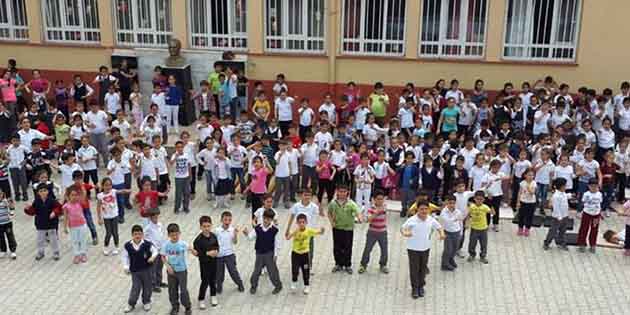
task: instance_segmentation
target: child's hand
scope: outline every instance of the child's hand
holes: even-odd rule
[[[218,251],[216,250],[211,250],[207,252],[206,251],[206,255],[210,257],[217,257],[218,253]]]
[[[194,249],[191,249],[191,253],[195,256],[198,256],[198,251]]]
[[[167,265],[167,273],[173,275],[174,273],[174,272],[173,268],[169,265],[168,267]]]
[[[153,263],[154,262],[156,258],[155,257],[151,257],[147,260],[149,263]]]
[[[130,270],[128,268],[124,268],[124,272],[126,275],[130,275]]]
[[[49,216],[50,219],[54,219],[56,215],[55,212],[51,212]]]

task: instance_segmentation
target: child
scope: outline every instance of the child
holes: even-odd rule
[[[125,314],[133,311],[142,289],[142,300],[144,312],[151,311],[151,302],[152,288],[151,286],[153,265],[158,255],[158,249],[149,241],[143,239],[144,235],[141,225],[134,225],[131,230],[132,234],[132,239],[128,241],[124,244],[122,257],[123,268],[126,274],[131,274],[132,284],[126,308],[124,310]]]
[[[184,143],[181,141],[177,141],[175,145],[176,152],[171,159],[171,164],[175,164],[175,196],[174,211],[177,215],[182,207],[185,213],[190,213],[189,205],[191,197],[190,184],[191,178],[194,174],[191,169],[191,162],[188,155],[184,154]]]
[[[8,243],[8,249],[10,252],[10,258],[14,260],[17,258],[16,252],[17,246],[13,230],[13,226],[12,219],[15,215],[14,210],[15,210],[15,206],[13,201],[7,198],[7,195],[4,191],[0,190],[0,258],[8,257],[7,248],[7,241]],[[5,235],[6,237],[6,243],[5,240]]]
[[[53,198],[49,195],[49,191],[47,187],[43,185],[39,185],[37,192],[37,195],[31,206],[25,209],[25,213],[28,215],[34,216],[35,225],[37,232],[37,254],[34,260],[38,261],[44,258],[45,254],[45,248],[49,242],[53,251],[53,258],[55,261],[59,260],[60,256],[59,240],[57,231],[59,224],[59,218],[62,214],[61,205]]]
[[[245,195],[243,192],[245,189],[245,177],[243,165],[245,159],[247,155],[247,151],[245,147],[241,145],[241,141],[240,134],[236,133],[231,135],[231,141],[227,147],[227,153],[229,157],[229,163],[230,167],[231,177],[235,184],[238,178],[238,184],[241,191],[241,197],[243,200]],[[235,194],[235,186],[233,184],[231,194],[232,192],[232,199]]]
[[[419,172],[419,183],[422,187],[422,191],[429,196],[429,202],[437,202],[438,194],[436,193],[441,185],[441,182],[443,178],[443,171],[437,167],[434,167],[434,160],[428,155],[423,158],[423,166]]]
[[[78,189],[80,196],[80,200],[82,207],[84,216],[92,238],[92,245],[98,245],[98,240],[97,231],[93,221],[90,206],[90,202],[88,197],[88,193],[92,190],[96,190],[97,187],[88,183],[84,183],[83,180],[84,176],[82,171],[74,171],[72,176],[73,178],[73,185],[70,187],[74,187]],[[42,183],[47,183],[47,177],[40,179]]]
[[[360,165],[356,167],[353,174],[355,177],[356,187],[356,191],[355,200],[362,209],[362,211],[365,215],[370,204],[370,199],[372,183],[374,182],[375,171],[373,167],[369,163],[369,157],[367,153],[363,153],[361,156],[361,160]]]
[[[26,156],[29,150],[25,146],[20,143],[20,137],[16,135],[11,137],[11,144],[7,149],[7,157],[9,161],[8,166],[13,188],[15,195],[14,201],[20,201],[20,193],[24,201],[28,201],[27,184],[26,172],[25,171]]]
[[[595,248],[597,240],[597,236],[601,214],[601,204],[603,201],[603,197],[599,189],[599,183],[597,179],[591,179],[588,184],[589,190],[583,194],[581,200],[583,204],[583,211],[578,234],[577,244],[579,252],[585,252],[586,248],[586,239],[588,234],[590,249],[589,249],[591,253],[595,253]]]
[[[97,160],[99,154],[95,147],[90,144],[89,136],[85,135],[81,137],[81,147],[77,151],[77,159],[82,170],[84,175],[84,182],[88,184],[91,178],[93,185],[98,185],[98,179]],[[89,199],[89,192],[88,197]]]
[[[212,231],[212,219],[208,216],[201,216],[199,221],[201,232],[194,240],[192,253],[199,258],[201,278],[201,283],[198,296],[198,305],[200,310],[206,309],[206,306],[204,302],[207,288],[210,287],[211,304],[214,308],[218,303],[216,296],[216,283],[217,266],[216,259],[219,249],[219,244],[216,235]]]
[[[165,194],[169,191],[171,183],[169,178],[168,161],[168,153],[165,147],[161,145],[163,142],[161,136],[154,135],[152,139],[153,146],[150,150],[154,162],[158,172],[157,181],[153,187],[157,188],[158,192]],[[160,197],[159,202],[160,206],[162,204],[163,200],[168,199],[166,195]]]
[[[301,212],[297,217],[297,224],[298,228],[289,234],[286,238],[288,240],[293,239],[291,258],[292,279],[291,290],[294,291],[297,286],[298,276],[301,268],[304,284],[303,292],[306,296],[310,292],[309,287],[309,281],[311,269],[310,252],[310,242],[315,235],[320,235],[324,233],[324,228],[316,229],[311,227],[307,227],[307,215]]]
[[[387,218],[386,208],[384,204],[385,196],[384,192],[380,191],[376,191],[373,198],[374,204],[367,211],[367,221],[369,224],[368,230],[366,236],[366,243],[362,254],[361,265],[358,271],[359,275],[365,273],[370,259],[370,255],[375,243],[378,243],[380,251],[380,257],[379,264],[381,273],[388,274],[389,270],[387,266],[388,258]]]
[[[203,173],[205,174],[206,186],[207,201],[210,201],[214,199],[213,190],[214,192],[212,171],[215,164],[215,160],[216,150],[214,147],[214,142],[212,138],[207,138],[205,141],[204,148],[198,153],[196,157],[200,164],[203,168]]]
[[[254,169],[250,175],[251,181],[249,185],[245,188],[244,193],[250,190],[251,194],[251,205],[252,215],[262,206],[263,202],[263,197],[267,191],[266,183],[268,175],[272,174],[273,170],[269,165],[267,161],[266,157],[262,158],[256,155],[253,160]]]
[[[481,251],[480,256],[480,261],[484,264],[488,264],[487,255],[488,228],[489,222],[486,217],[489,215],[495,215],[494,209],[484,204],[485,195],[483,191],[476,191],[474,197],[474,204],[469,206],[470,226],[471,229],[468,250],[470,255],[466,261],[471,262],[475,261],[477,242],[480,242]]]
[[[552,196],[552,205],[553,209],[551,217],[552,217],[552,222],[543,244],[543,250],[549,250],[551,242],[555,240],[557,246],[563,250],[568,251],[565,240],[565,233],[568,227],[570,217],[569,216],[569,207],[568,200],[569,196],[566,192],[567,181],[563,178],[556,178],[554,181],[555,192]]]
[[[105,108],[110,117],[111,118],[115,117],[117,111],[122,109],[121,108],[121,98],[120,93],[116,92],[115,86],[114,85],[110,85],[107,90],[107,92],[104,96],[104,100],[106,105]]]
[[[402,217],[406,217],[408,209],[415,198],[416,191],[418,190],[420,172],[417,165],[414,163],[415,155],[411,152],[405,152],[405,164],[397,170],[399,180],[398,184],[400,189],[401,196],[402,208],[400,215]],[[428,163],[431,163],[430,157]]]
[[[431,216],[428,215],[429,207],[427,202],[420,202],[418,206],[417,214],[407,219],[401,228],[401,232],[402,236],[408,238],[407,243],[407,250],[409,261],[410,280],[412,289],[412,298],[416,299],[425,295],[424,287],[425,285],[425,278],[428,270],[427,265],[429,258],[429,254],[431,243],[431,232],[436,229],[439,233],[439,239],[443,240],[445,237],[444,231],[440,223]]]
[[[133,119],[134,127],[138,130],[143,120],[143,109],[141,104],[143,95],[140,91],[139,83],[134,83],[132,86],[132,92],[129,97],[131,104],[131,112]]]
[[[454,259],[459,246],[463,228],[463,221],[465,218],[464,210],[456,208],[456,198],[452,195],[447,195],[445,199],[445,207],[440,214],[440,220],[445,232],[445,239],[444,248],[441,261],[441,270],[446,271],[454,271],[458,266]]]
[[[87,236],[88,230],[82,206],[80,202],[81,198],[80,192],[77,187],[70,186],[66,192],[66,199],[67,201],[63,207],[64,213],[64,231],[66,234],[70,232],[70,237],[72,241],[72,247],[74,256],[73,261],[74,264],[85,263],[87,262]]]
[[[551,179],[553,175],[553,171],[555,167],[554,163],[550,159],[550,153],[547,149],[543,149],[541,155],[541,159],[534,167],[534,171],[536,172],[535,179],[537,186],[536,197],[540,208],[541,214],[545,214],[544,208],[546,207],[547,203],[547,196]]]
[[[129,123],[126,119],[125,112],[120,109],[115,112],[116,119],[112,121],[111,126],[113,128],[118,128],[120,132],[120,136],[124,138],[124,139],[128,139],[130,134],[131,129],[131,125]]]
[[[290,229],[294,221],[299,214],[305,214],[307,218],[307,226],[311,228],[316,228],[316,220],[317,216],[324,217],[325,215],[324,211],[318,205],[311,201],[313,196],[312,192],[308,189],[304,189],[300,192],[301,196],[301,200],[293,205],[290,210],[290,214],[285,233],[286,238],[290,233]],[[313,266],[312,262],[314,250],[314,239],[311,237],[309,247],[309,264],[311,271]]]
[[[465,257],[461,250],[463,246],[465,238],[466,230],[469,224],[469,207],[470,199],[474,196],[475,192],[466,190],[468,185],[466,181],[460,180],[455,183],[455,191],[453,195],[455,196],[455,208],[461,211],[462,215],[465,219],[462,225],[462,231],[459,244],[458,245],[458,249],[456,253],[458,257],[463,258]]]
[[[279,231],[277,227],[273,225],[274,213],[270,210],[266,210],[263,215],[263,222],[257,225],[249,232],[245,226],[242,233],[247,236],[250,240],[255,240],[255,247],[256,255],[254,269],[251,278],[251,285],[250,292],[252,295],[256,293],[258,285],[258,281],[264,267],[268,271],[270,280],[274,286],[272,294],[277,295],[282,289],[282,284],[280,280],[278,269],[276,264],[275,253],[278,253],[280,244],[278,239]]]
[[[347,186],[342,185],[337,186],[335,199],[328,204],[327,208],[329,221],[331,225],[333,237],[333,247],[335,266],[332,271],[333,273],[337,272],[344,271],[348,274],[352,274],[352,243],[355,224],[362,222],[363,218],[361,210],[357,204],[349,198],[349,190]]]
[[[112,237],[114,241],[114,248],[111,252],[112,255],[119,255],[119,242],[118,225],[120,223],[119,211],[121,207],[119,203],[121,199],[118,195],[131,193],[129,190],[112,188],[112,180],[109,178],[104,178],[101,183],[102,191],[97,196],[97,212],[99,225],[105,225],[105,229],[106,233],[104,241],[104,246],[103,253],[106,257],[110,254],[109,247],[109,243]]]
[[[142,156],[138,159],[139,165],[138,167],[140,170],[139,178],[143,178],[148,177],[151,181],[153,187],[157,187],[159,170],[158,167],[158,162],[157,160],[151,152],[151,146],[147,144],[143,144],[142,149]]]
[[[230,192],[232,183],[230,175],[230,168],[227,160],[225,156],[225,148],[221,147],[217,150],[213,171],[212,171],[214,183],[216,199],[216,208],[223,209],[227,208],[227,196]]]
[[[301,106],[298,110],[299,120],[299,133],[300,139],[305,142],[307,133],[311,130],[315,116],[314,112],[310,107],[308,98],[303,98],[301,101]]]
[[[271,106],[269,102],[266,98],[264,91],[260,91],[251,109],[251,110],[255,115],[257,121],[257,125],[265,129],[267,126],[267,121],[269,120],[269,116],[271,111]]]
[[[76,171],[81,171],[81,167],[75,161],[75,156],[72,154],[63,154],[62,157],[63,164],[58,166],[58,168],[61,172],[61,187],[64,192],[67,188],[73,184],[72,178],[72,174]],[[50,165],[54,167],[54,163]]]
[[[335,169],[328,158],[328,153],[325,149],[319,152],[319,159],[316,164],[316,171],[318,175],[318,191],[317,195],[320,206],[322,203],[322,199],[325,192],[329,203],[333,198],[334,188],[331,181],[335,174]]]
[[[180,240],[180,230],[179,225],[175,223],[168,224],[167,231],[169,240],[164,244],[160,252],[163,262],[166,267],[168,276],[167,278],[168,282],[169,298],[172,308],[170,312],[173,315],[178,314],[180,303],[184,306],[186,315],[192,315],[191,303],[187,286],[187,254],[189,247],[185,241]]]
[[[224,211],[221,215],[221,225],[217,227],[214,231],[219,243],[219,251],[217,257],[217,265],[216,290],[217,294],[221,294],[223,287],[225,269],[227,268],[231,278],[237,284],[239,292],[244,292],[244,286],[237,268],[234,246],[238,241],[238,235],[239,231],[238,227],[231,226],[232,218],[232,214],[228,211]]]
[[[284,140],[280,142],[280,150],[276,153],[274,158],[276,162],[275,174],[275,181],[276,185],[274,194],[273,199],[274,203],[274,207],[277,207],[281,196],[283,199],[284,207],[288,209],[290,206],[289,202],[290,194],[290,178],[291,172],[290,153],[288,152],[288,148],[289,144]]]
[[[534,171],[530,169],[523,174],[524,180],[519,184],[519,188],[517,200],[518,216],[518,230],[517,235],[528,237],[532,222],[536,205],[536,188],[537,184],[534,180]]]

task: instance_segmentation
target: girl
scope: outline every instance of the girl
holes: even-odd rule
[[[77,151],[77,158],[80,166],[84,173],[84,177],[83,182],[88,183],[91,179],[94,186],[98,185],[98,171],[96,162],[98,158],[98,153],[96,149],[90,143],[89,137],[85,134],[81,139],[81,147]],[[88,197],[89,199],[89,192]]]
[[[266,183],[268,175],[274,173],[268,162],[266,157],[255,156],[253,160],[254,169],[251,174],[251,180],[250,184],[246,187],[243,193],[251,192],[250,199],[251,197],[252,214],[252,218],[254,218],[254,212],[263,206],[263,198],[267,191]]]
[[[377,140],[380,135],[384,135],[388,132],[388,128],[381,128],[376,122],[376,117],[372,114],[367,114],[367,122],[364,126],[363,130],[362,130],[364,138],[368,146],[372,147]]]
[[[76,115],[74,116],[73,117],[73,125],[70,130],[70,138],[71,138],[73,142],[73,146],[74,150],[78,150],[80,148],[81,144],[81,138],[85,135],[87,135],[87,130],[85,129],[83,119],[81,115]]]
[[[319,160],[316,164],[316,170],[318,174],[318,180],[319,187],[317,196],[320,204],[321,204],[324,193],[326,193],[327,197],[327,201],[330,202],[333,198],[334,189],[334,185],[332,184],[331,179],[334,178],[336,172],[336,168],[334,167],[329,159],[328,152],[323,149],[319,154]]]
[[[483,180],[488,172],[488,168],[484,165],[485,163],[485,159],[483,153],[478,153],[475,157],[474,165],[470,169],[470,178],[471,178],[469,190],[475,191],[475,192],[482,189]]]
[[[534,172],[532,169],[528,169],[523,173],[524,180],[520,182],[517,201],[518,215],[518,230],[517,235],[528,237],[532,222],[536,205],[536,183],[534,180]]]
[[[583,212],[580,224],[577,241],[578,251],[585,252],[587,233],[588,236],[591,253],[595,253],[595,248],[597,240],[598,230],[601,214],[601,204],[603,200],[602,194],[599,190],[599,183],[597,179],[591,178],[588,183],[589,191],[585,192],[582,197],[581,200],[583,204]]]
[[[563,178],[566,180],[565,189],[569,193],[573,192],[573,181],[575,177],[574,169],[572,164],[570,163],[568,155],[562,154],[558,160],[558,165],[555,166],[553,173],[553,179],[559,178]]]
[[[217,151],[215,160],[214,169],[212,172],[213,176],[215,191],[216,198],[217,200],[216,204],[216,208],[223,209],[227,209],[227,196],[231,191],[232,186],[231,173],[230,169],[229,162],[226,157],[226,152],[224,147],[220,147]]]
[[[479,106],[484,99],[485,101],[488,97],[487,93],[484,89],[484,81],[478,78],[475,82],[473,91],[471,96],[470,99],[475,105]]]
[[[132,87],[132,92],[129,97],[131,104],[131,112],[133,119],[134,126],[138,131],[140,128],[140,126],[143,120],[143,110],[141,102],[143,96],[140,91],[138,83],[134,83]]]
[[[385,188],[385,181],[389,176],[393,176],[397,173],[390,167],[389,163],[385,159],[385,153],[383,150],[379,150],[377,154],[377,160],[374,164],[375,175],[374,184],[374,191],[380,190],[384,191],[385,195],[389,195],[389,188]]]
[[[191,200],[194,200],[196,191],[197,173],[198,162],[196,157],[197,153],[197,145],[194,141],[190,141],[190,133],[187,131],[183,131],[180,138],[184,144],[184,153],[187,157],[190,162],[191,166],[190,187]]]
[[[544,209],[547,204],[547,196],[551,179],[553,176],[553,171],[555,167],[554,163],[550,159],[550,153],[548,149],[543,149],[541,153],[541,160],[534,166],[535,176],[535,180],[537,184],[537,188],[536,195],[539,207],[542,215],[545,215]]]
[[[332,164],[335,169],[335,175],[333,178],[335,186],[342,184],[347,184],[348,180],[347,162],[346,159],[347,159],[346,152],[343,151],[341,141],[335,139],[334,145],[334,149],[330,153],[330,160]]]
[[[627,178],[626,173],[630,168],[630,156],[628,153],[628,145],[630,141],[630,137],[624,137],[621,141],[617,146],[615,150],[615,162],[619,167],[616,174],[618,186],[617,191],[617,201],[622,204],[625,200],[625,189],[627,185]]]
[[[72,186],[67,189],[66,196],[67,203],[62,207],[64,214],[64,231],[67,235],[70,231],[70,237],[72,241],[73,255],[74,255],[73,262],[74,264],[85,263],[87,262],[87,250],[88,244],[87,239],[88,229],[82,206],[80,200],[81,196],[78,187]]]
[[[55,146],[58,148],[62,148],[66,140],[69,139],[71,127],[66,123],[66,118],[61,112],[55,116],[54,134],[55,136]]]
[[[97,206],[98,224],[106,226],[105,227],[106,236],[105,234],[103,253],[106,256],[110,255],[109,246],[110,241],[113,237],[114,248],[111,252],[112,255],[119,255],[119,236],[118,232],[119,216],[119,208],[117,194],[122,194],[129,193],[129,190],[119,190],[113,189],[112,180],[109,178],[104,178],[101,182],[101,187],[102,191],[97,195]]]
[[[585,149],[584,158],[577,163],[576,170],[576,174],[578,176],[577,196],[577,200],[581,200],[583,195],[588,189],[588,183],[593,179],[601,181],[602,175],[599,162],[594,159],[594,153],[593,149]],[[582,210],[583,204],[578,202],[577,208],[578,212]]]
[[[494,231],[498,233],[499,229],[498,227],[500,212],[501,202],[503,198],[502,181],[509,180],[509,176],[500,171],[501,163],[499,160],[493,160],[490,164],[490,170],[482,181],[486,192],[490,199],[489,202],[489,206],[494,210],[494,214],[492,216],[492,226]],[[489,225],[490,217],[488,214],[487,219]]]
[[[14,261],[17,257],[16,253],[17,245],[14,234],[13,230],[13,226],[12,219],[15,215],[14,211],[15,209],[14,202],[6,197],[11,195],[6,193],[2,190],[0,190],[0,258],[8,257],[7,248],[7,241],[8,243],[8,249],[10,252],[10,256]],[[5,240],[5,235],[6,237],[6,243]]]
[[[602,161],[607,151],[613,151],[615,144],[615,133],[612,128],[612,122],[610,118],[606,117],[602,122],[602,128],[597,130],[597,145],[596,160]]]
[[[152,140],[154,136],[162,136],[162,129],[156,125],[156,121],[154,117],[153,116],[149,116],[146,121],[147,123],[145,127],[141,130],[140,135],[144,137],[146,143],[152,143]]]
[[[518,160],[514,164],[513,171],[514,169],[514,175],[512,179],[512,194],[511,205],[512,209],[517,209],[518,193],[520,189],[520,183],[523,179],[525,173],[528,169],[532,167],[531,163],[528,159],[528,153],[525,149],[521,149],[518,154]]]

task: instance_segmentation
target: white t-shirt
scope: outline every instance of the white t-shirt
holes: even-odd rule
[[[294,101],[295,100],[291,97],[286,97],[283,101],[280,97],[275,100],[275,105],[278,115],[278,121],[292,121],[292,105]]]
[[[344,151],[340,150],[341,151],[334,150],[330,152],[330,160],[332,164],[333,165],[339,168],[344,169],[345,169],[347,165],[346,160],[347,155]]]
[[[502,178],[506,176],[504,173],[500,171],[496,173],[488,172],[485,177],[483,181],[488,186],[486,190],[489,196],[494,197],[503,195],[502,186]]]
[[[335,104],[331,103],[330,104],[322,103],[324,104],[320,105],[318,112],[320,113],[324,111],[327,113],[328,119],[329,121],[334,122],[336,121],[336,117]]]
[[[300,121],[300,126],[302,126],[307,127],[312,125],[312,121],[314,116],[314,114],[313,110],[309,107],[310,108],[301,108],[299,109]]]
[[[109,193],[101,192],[97,194],[97,200],[101,203],[101,207],[102,215],[104,219],[110,219],[117,218],[119,214],[117,201],[116,196],[116,190],[112,189]]]
[[[514,175],[519,178],[522,178],[525,171],[532,166],[532,163],[528,160],[520,161],[520,160],[514,163]]]
[[[519,185],[519,201],[525,203],[535,203],[536,201],[536,186],[537,186],[535,181],[533,181],[529,183],[525,180],[523,180]]]
[[[590,191],[585,192],[582,198],[583,206],[583,211],[588,214],[595,216],[599,215],[601,211],[601,203],[603,202],[603,198],[602,193],[598,191],[594,193]]]
[[[425,251],[431,248],[431,235],[433,230],[438,230],[442,228],[439,222],[431,216],[428,216],[425,220],[421,220],[416,214],[406,220],[406,222],[402,225],[402,229],[409,229],[411,232],[411,236],[407,240],[407,249],[417,251]]]
[[[81,137],[86,134],[86,132],[83,126],[75,126],[73,125],[70,130],[70,136],[73,140],[77,140],[80,141]]]
[[[129,169],[127,165],[122,160],[119,162],[117,162],[113,159],[108,162],[107,169],[112,172],[109,176],[111,178],[112,182],[113,185],[117,185],[124,184],[124,176]]]
[[[127,139],[129,138],[129,132],[131,128],[131,125],[125,120],[122,121],[122,122],[117,119],[112,122],[112,127],[116,127],[120,130],[120,134],[122,138]]]
[[[284,153],[281,151],[277,151],[274,158],[275,159],[277,163],[276,162],[275,176],[278,178],[285,178],[290,176],[290,155],[286,150]]]
[[[541,111],[536,111],[535,115],[534,116],[533,133],[534,135],[545,134],[549,133],[548,124],[548,122],[550,118],[550,114],[548,113],[545,114]]]
[[[71,165],[68,165],[64,163],[59,166],[59,170],[61,171],[61,187],[64,189],[72,185],[73,184],[72,175],[73,172],[78,170],[80,171],[82,170],[79,164],[75,163]]]
[[[315,143],[317,143],[318,146],[320,151],[323,150],[329,151],[334,140],[332,136],[329,132],[324,133],[320,132],[319,132],[315,135],[314,139]]]
[[[102,134],[106,132],[108,127],[108,118],[107,114],[103,111],[100,110],[95,113],[91,111],[87,113],[86,117],[88,122],[89,122],[88,126],[90,126],[89,131],[93,134]],[[92,127],[89,125],[91,124],[95,125]]]
[[[480,151],[473,147],[470,151],[465,147],[460,150],[459,155],[460,155],[464,157],[464,167],[469,173],[474,164],[476,155],[480,153]]]
[[[314,143],[311,145],[307,144],[309,143],[303,143],[300,149],[302,157],[302,161],[303,165],[311,167],[315,167],[316,163],[318,159],[318,145]]]
[[[363,129],[366,123],[367,116],[370,112],[370,111],[367,107],[363,107],[356,110],[356,114],[355,121],[356,129],[361,130]]]
[[[114,94],[108,92],[108,93],[105,94],[104,99],[106,106],[107,112],[113,115],[115,115],[118,110],[121,109],[120,102],[121,101],[120,94],[116,93],[112,93]]]
[[[24,146],[19,144],[16,148],[14,145],[10,145],[7,150],[7,156],[9,160],[8,168],[20,168],[24,165],[22,163],[26,160],[26,156],[29,150]]]
[[[553,162],[549,160],[543,165],[544,166],[539,167],[535,175],[535,182],[547,185],[551,183],[551,177],[552,173],[555,168],[555,166]],[[543,163],[542,161],[539,163]]]
[[[87,147],[81,146],[77,151],[77,157],[79,164],[83,170],[93,170],[97,169],[96,159],[98,158],[98,151],[93,146],[89,145]],[[90,161],[83,162],[88,159]]]
[[[168,158],[167,152],[165,148],[161,146],[158,150],[155,148],[151,149],[151,154],[153,158],[153,168],[157,167],[160,175],[167,174],[168,172],[167,160]]]
[[[414,114],[412,110],[404,107],[403,107],[399,109],[398,114],[400,121],[400,127],[403,128],[412,128],[414,127],[414,123],[413,116]]]
[[[579,178],[580,182],[588,183],[590,179],[596,178],[597,174],[597,170],[598,170],[600,166],[598,162],[595,160],[590,161],[590,162],[584,159],[585,160],[581,160],[578,164],[580,166],[584,173]]]
[[[157,181],[156,169],[158,168],[156,160],[152,156],[148,158],[144,155],[140,158],[140,162],[141,166],[140,178],[147,176],[153,181]]]
[[[487,172],[488,174],[488,169],[484,167],[479,167],[475,165],[472,166],[469,172],[469,177],[471,178],[472,182],[472,189],[473,191],[477,191],[481,189],[483,183],[484,177],[485,179]]]
[[[163,111],[166,105],[165,100],[165,93],[163,92],[159,92],[161,93],[153,93],[151,96],[151,101],[152,103],[157,105],[160,112]]]
[[[297,219],[298,214],[304,213],[307,217],[307,226],[312,228],[316,228],[316,220],[319,212],[319,208],[314,202],[309,202],[306,206],[302,202],[298,202],[291,207],[290,211],[295,217]]]
[[[204,167],[204,170],[209,171],[213,170],[214,166],[214,158],[216,154],[216,150],[212,149],[213,150],[209,150],[206,148],[201,151],[197,154],[197,158]]]
[[[554,178],[564,178],[567,182],[565,188],[567,190],[571,190],[573,187],[573,179],[575,176],[574,170],[572,165],[563,166],[559,165],[556,165],[554,169]]]
[[[188,156],[184,153],[180,154],[176,153],[171,157],[171,161],[175,161],[175,178],[188,178],[190,174],[189,169],[191,167],[191,163]]]
[[[471,102],[467,102],[469,103],[463,103],[460,107],[459,124],[461,125],[468,126],[472,125],[473,122],[475,117],[476,110],[477,108],[475,104]]]
[[[605,149],[609,149],[614,147],[615,143],[615,132],[611,129],[607,129],[603,128],[599,130],[598,131],[598,146]]]
[[[227,154],[229,158],[229,164],[231,168],[242,168],[243,166],[243,159],[246,158],[247,154],[247,150],[243,146],[230,143],[228,146],[227,150]]]

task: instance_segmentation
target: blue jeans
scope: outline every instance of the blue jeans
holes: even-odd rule
[[[546,204],[548,193],[549,184],[543,184],[537,183],[536,196],[537,201],[540,208],[540,210],[544,212],[544,207]]]
[[[240,111],[246,111],[248,110],[247,97],[245,96],[242,96],[238,97],[238,98],[240,106]]]
[[[233,119],[238,119],[240,116],[240,105],[239,98],[237,97],[233,98],[232,98],[229,104],[230,110],[231,115]]]
[[[415,200],[416,196],[416,193],[414,189],[404,187],[400,189],[400,193],[401,203],[402,207],[401,216],[406,216],[408,210],[411,206]]]
[[[231,173],[231,177],[233,181],[234,185],[232,187],[230,192],[235,193],[235,186],[237,178],[238,176],[238,179],[240,187],[241,193],[245,188],[246,186],[244,174],[244,169],[242,168],[230,168]]]
[[[92,238],[94,241],[97,237],[97,231],[93,221],[93,218],[91,212],[92,211],[88,208],[86,208],[82,210],[88,227]]]
[[[614,199],[615,193],[614,184],[605,184],[607,185],[603,185],[602,190],[603,199],[602,206],[602,211],[608,211],[612,202]]]
[[[210,170],[205,170],[206,189],[207,194],[210,195],[213,193],[213,184],[212,171]]]
[[[124,198],[125,194],[120,193],[116,193],[116,197],[119,213],[119,218],[120,220],[124,220],[124,214],[125,210],[124,203],[125,199]],[[113,185],[112,187],[113,189],[120,190],[125,189],[125,184],[124,183],[122,184]]]

